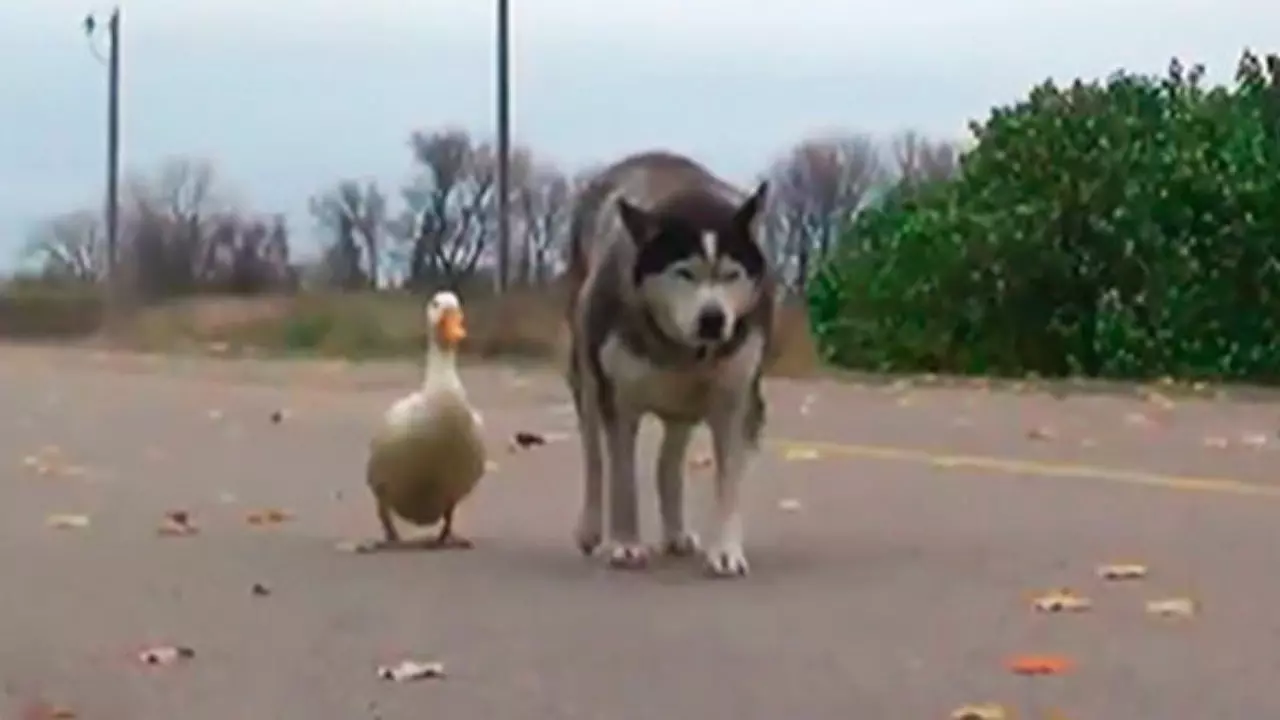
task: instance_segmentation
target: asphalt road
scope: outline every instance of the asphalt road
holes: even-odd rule
[[[666,561],[644,573],[619,573],[578,555],[570,540],[580,487],[577,447],[560,382],[551,374],[490,367],[469,369],[465,378],[488,423],[496,469],[461,513],[458,527],[477,542],[469,553],[357,555],[336,550],[339,541],[371,537],[378,529],[360,479],[365,443],[382,407],[415,381],[415,368],[160,360],[11,347],[0,351],[0,681],[0,718],[38,718],[40,704],[103,720],[450,718],[558,720],[944,718],[964,703],[1001,702],[1023,719],[1259,718],[1280,716],[1277,546],[1280,488],[1274,482],[1277,415],[1267,402],[1072,395],[1064,399],[1030,391],[772,382],[770,445],[752,471],[747,529],[752,575],[736,582],[705,579],[696,561]],[[395,684],[375,677],[378,664],[405,658],[442,661],[447,679]],[[1079,614],[1038,615],[1028,604],[1038,592],[1066,586],[1092,599],[1093,609]],[[1009,672],[1007,659],[1020,654],[1060,654],[1074,664],[1061,676],[1026,678]],[[166,644],[190,645],[196,657],[170,666],[143,667],[135,657],[140,648]],[[1160,619],[1145,612],[1147,600],[1190,597],[1200,605],[1193,618]],[[1107,562],[1138,562],[1150,568],[1146,580],[1108,584],[1094,575]],[[156,534],[166,511],[187,511],[200,533],[182,538]],[[508,453],[507,440],[516,429],[545,433],[553,442],[526,452]],[[251,525],[248,513],[284,509],[292,518],[272,526]],[[83,515],[88,526],[56,530],[45,523],[55,514]],[[705,506],[707,472],[690,470],[695,506]],[[647,528],[656,521],[652,487],[645,487]]]

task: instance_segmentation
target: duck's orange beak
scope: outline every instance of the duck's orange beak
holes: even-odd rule
[[[441,314],[436,326],[437,339],[445,346],[452,347],[460,343],[467,335],[463,314],[461,310],[456,308],[446,308]]]

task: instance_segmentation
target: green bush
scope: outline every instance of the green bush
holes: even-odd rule
[[[859,214],[808,286],[813,330],[825,359],[838,365],[881,370],[1126,377],[1177,376],[1279,381],[1280,371],[1280,58],[1268,57],[1265,69],[1255,56],[1244,53],[1232,87],[1205,87],[1201,66],[1185,71],[1175,59],[1163,78],[1117,73],[1103,82],[1039,85],[1019,104],[993,110],[985,123],[972,125],[977,145],[963,158],[958,178],[931,186],[899,188],[877,207]]]

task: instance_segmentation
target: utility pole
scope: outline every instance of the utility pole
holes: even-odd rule
[[[511,235],[510,220],[510,89],[509,60],[510,50],[509,23],[509,0],[496,0],[496,70],[497,180],[498,241],[497,256],[497,289],[500,294],[508,290]]]
[[[115,301],[118,281],[119,197],[119,170],[120,148],[119,134],[120,96],[121,12],[118,6],[112,9],[106,23],[108,51],[105,61],[107,66],[106,171],[105,223],[106,239],[106,281],[109,301]],[[97,28],[96,18],[90,14],[84,21],[84,29],[91,41]]]

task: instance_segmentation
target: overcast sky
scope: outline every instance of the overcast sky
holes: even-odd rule
[[[746,0],[513,0],[514,125],[516,138],[569,168],[657,145],[689,152],[734,180],[748,180],[774,155],[806,133],[841,128],[886,134],[909,126],[935,135],[962,135],[967,119],[984,116],[989,106],[1014,100],[1038,79],[1102,75],[1119,66],[1159,72],[1171,55],[1208,63],[1213,79],[1227,78],[1243,45],[1266,50],[1280,24],[1280,5],[1247,0],[929,0],[871,3],[854,0],[792,0],[778,4]],[[411,129],[461,124],[481,134],[492,132],[492,2],[460,0],[125,0],[123,139],[126,167],[146,168],[173,154],[213,158],[226,181],[257,210],[286,212],[297,231],[310,234],[306,197],[342,177],[368,177],[394,188],[409,172],[406,138]],[[0,263],[6,264],[31,227],[51,212],[99,205],[103,187],[105,70],[90,54],[79,25],[86,10],[106,10],[85,0],[0,0]]]

